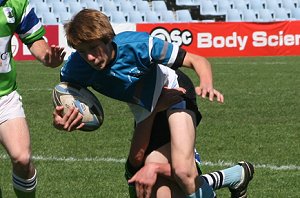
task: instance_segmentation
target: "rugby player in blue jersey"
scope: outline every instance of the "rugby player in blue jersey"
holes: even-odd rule
[[[61,71],[61,81],[71,82],[86,87],[90,87],[104,95],[127,103],[133,113],[136,124],[133,136],[135,141],[131,146],[128,162],[132,166],[137,168],[142,166],[150,137],[152,124],[155,117],[154,110],[159,97],[164,87],[175,89],[179,87],[175,70],[182,66],[193,69],[199,77],[200,85],[196,87],[196,94],[204,98],[208,97],[212,102],[215,98],[221,104],[224,100],[223,95],[213,87],[211,64],[203,57],[189,53],[177,46],[154,37],[145,32],[125,32],[115,35],[108,18],[100,11],[89,9],[84,9],[75,15],[68,23],[64,25],[68,44],[76,50],[68,59]],[[195,132],[195,116],[186,106],[185,100],[169,107],[167,111],[168,121],[170,127],[172,175],[184,193],[186,197],[214,197],[214,191],[203,178],[199,177],[195,163],[194,156]],[[78,113],[76,109],[63,117],[59,116],[62,107],[57,107],[54,113],[54,125],[69,130],[82,127],[83,123],[79,124],[80,118],[73,119]]]
[[[12,180],[14,189],[17,197],[34,197],[37,183],[37,173],[31,158],[30,133],[26,120],[21,98],[17,91],[16,74],[16,68],[11,49],[11,40],[16,32],[22,42],[27,45],[32,55],[38,60],[46,66],[51,67],[57,67],[63,62],[65,54],[62,48],[55,46],[49,47],[43,38],[45,30],[36,15],[28,0],[0,0],[0,52],[1,56],[0,61],[0,142],[6,150],[12,162]]]

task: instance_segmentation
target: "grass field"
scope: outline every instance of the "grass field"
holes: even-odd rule
[[[197,128],[197,148],[200,152],[203,162],[203,171],[207,172],[225,168],[243,159],[253,162],[256,168],[255,177],[249,187],[249,198],[275,198],[300,197],[300,63],[300,57],[258,57],[256,58],[240,58],[210,59],[214,71],[215,87],[223,92],[226,102],[222,105],[206,101],[199,98],[198,102],[203,116],[202,124]],[[124,170],[124,164],[129,148],[132,130],[132,117],[126,105],[97,94],[104,108],[105,114],[105,120],[103,126],[96,132],[89,133],[83,132],[65,133],[52,128],[52,111],[51,90],[58,81],[59,77],[59,69],[53,69],[45,68],[36,62],[17,62],[19,90],[22,96],[31,132],[34,161],[38,171],[38,198],[61,198],[106,197],[123,198],[128,197],[126,181],[123,176]],[[9,198],[14,197],[11,181],[11,166],[4,149],[0,146],[0,184],[3,198]],[[229,197],[228,189],[218,190],[218,198]],[[196,82],[195,75],[189,71],[185,70]]]

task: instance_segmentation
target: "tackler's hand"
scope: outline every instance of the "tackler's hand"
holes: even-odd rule
[[[158,100],[156,107],[155,106],[155,111],[158,112],[165,110],[171,106],[182,101],[183,99],[182,94],[183,96],[186,92],[186,90],[185,89],[180,87],[178,88],[172,89],[164,87]]]
[[[150,198],[151,196],[152,189],[157,179],[157,172],[155,171],[156,167],[155,163],[150,163],[141,168],[129,181],[128,179],[128,183],[134,183],[135,185],[136,190],[136,194],[138,198]]]

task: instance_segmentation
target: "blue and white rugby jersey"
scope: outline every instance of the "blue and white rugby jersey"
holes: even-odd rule
[[[91,87],[100,93],[109,97],[122,101],[127,102],[133,113],[137,122],[141,121],[150,115],[156,104],[162,90],[164,86],[171,88],[178,87],[177,76],[174,70],[181,66],[186,52],[177,46],[162,40],[158,38],[152,37],[147,33],[141,32],[132,32],[128,31],[119,34],[114,37],[113,42],[116,52],[116,58],[103,70],[99,71],[94,69],[76,52],[72,53],[61,70],[61,81],[73,82],[85,87]]]

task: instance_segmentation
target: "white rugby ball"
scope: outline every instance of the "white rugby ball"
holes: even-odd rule
[[[64,115],[70,107],[74,107],[78,108],[83,117],[82,121],[85,125],[79,130],[86,131],[93,131],[99,128],[102,124],[104,120],[104,114],[103,109],[101,104],[97,98],[92,92],[85,88],[71,83],[65,82],[61,82],[55,86],[53,90],[52,95],[53,102],[55,107],[58,106],[64,106]]]

